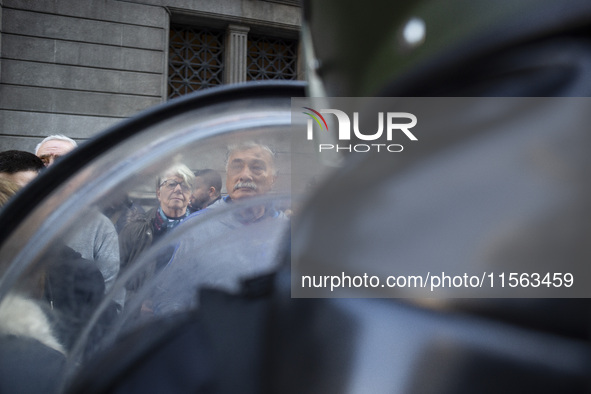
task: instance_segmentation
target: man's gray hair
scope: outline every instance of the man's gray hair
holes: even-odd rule
[[[227,150],[226,159],[226,172],[228,169],[228,163],[229,159],[232,154],[237,151],[242,151],[254,148],[259,148],[265,151],[270,154],[272,161],[273,170],[273,174],[276,175],[277,169],[275,163],[275,158],[276,156],[274,151],[267,145],[258,143],[252,141],[249,141],[238,144],[229,145]]]
[[[64,135],[58,134],[55,135],[51,135],[43,139],[40,143],[36,145],[35,152],[36,156],[41,146],[46,142],[53,140],[57,140],[66,141],[72,144],[74,148],[78,146],[77,142],[71,138],[68,137]]]

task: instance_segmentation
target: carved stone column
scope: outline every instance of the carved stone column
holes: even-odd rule
[[[226,40],[226,56],[224,68],[224,83],[227,84],[245,82],[246,78],[247,50],[247,38],[250,28],[245,26],[237,25],[229,25],[227,29]]]

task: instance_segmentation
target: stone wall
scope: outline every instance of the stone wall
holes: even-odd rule
[[[164,8],[111,0],[95,1],[62,0],[51,1],[4,0],[2,19],[3,28],[2,41],[0,112],[0,149],[15,149],[32,150],[38,141],[49,134],[62,133],[79,140],[86,139],[109,126],[148,107],[162,102],[164,98],[168,15]]]
[[[50,134],[65,134],[79,141],[87,139],[126,118],[166,100],[168,31],[171,19],[177,22],[199,25],[203,21],[220,25],[243,24],[262,32],[275,32],[279,35],[297,37],[300,21],[300,6],[257,0],[196,1],[192,0],[50,0],[3,0],[0,9],[1,32],[0,39],[0,150],[17,149],[32,151],[40,140]]]

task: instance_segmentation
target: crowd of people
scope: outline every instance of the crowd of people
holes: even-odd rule
[[[63,241],[53,244],[43,267],[34,279],[28,279],[0,304],[0,340],[4,345],[17,339],[29,350],[21,353],[24,358],[12,367],[20,370],[40,356],[54,358],[53,365],[61,366],[77,335],[87,323],[95,308],[107,298],[109,305],[91,334],[100,337],[109,326],[132,302],[148,281],[159,283],[150,293],[143,292],[138,314],[161,315],[196,306],[195,287],[208,284],[235,291],[243,278],[272,269],[276,263],[271,247],[286,228],[287,216],[265,201],[232,211],[231,204],[267,194],[272,190],[277,174],[274,152],[265,145],[248,143],[228,148],[226,171],[226,195],[222,195],[222,178],[219,172],[209,169],[192,170],[184,164],[177,164],[163,169],[156,179],[155,189],[156,207],[142,207],[125,194],[116,198],[104,207],[90,209]],[[4,205],[45,169],[76,148],[77,142],[63,135],[52,135],[40,142],[33,153],[16,150],[0,152],[0,204]],[[217,216],[197,231],[159,249],[155,256],[145,259],[150,249],[174,229],[181,227],[189,230],[205,213],[231,211]],[[16,384],[12,388],[21,388],[21,384],[30,385],[31,390],[49,392],[49,388],[56,383],[56,376],[31,380],[18,374],[0,376],[0,386],[6,381]],[[30,322],[5,324],[21,311],[34,311],[29,318],[37,321],[38,332],[25,328]],[[207,248],[221,238],[238,240],[239,245],[232,249]],[[124,287],[113,290],[117,278],[126,270],[133,270]],[[265,239],[263,244],[253,238]],[[0,356],[0,364],[7,362]]]

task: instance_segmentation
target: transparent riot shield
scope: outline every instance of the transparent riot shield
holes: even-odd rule
[[[17,195],[2,211],[3,232],[0,238],[0,297],[4,319],[23,318],[2,331],[4,359],[15,360],[17,351],[22,357],[21,364],[13,364],[14,374],[7,387],[19,388],[29,380],[35,388],[47,392],[63,390],[74,375],[85,368],[87,361],[108,348],[123,334],[155,320],[165,320],[199,306],[198,290],[203,287],[234,291],[250,278],[270,273],[278,267],[289,246],[290,217],[299,201],[308,192],[306,186],[315,174],[291,171],[292,155],[314,155],[292,148],[290,99],[304,95],[304,84],[271,82],[217,89],[166,103],[128,120],[85,143],[46,171]],[[196,171],[211,168],[222,180],[221,193],[209,208],[190,213]],[[232,148],[252,155],[234,157],[236,164],[227,163]],[[229,166],[248,175],[227,176]]]

